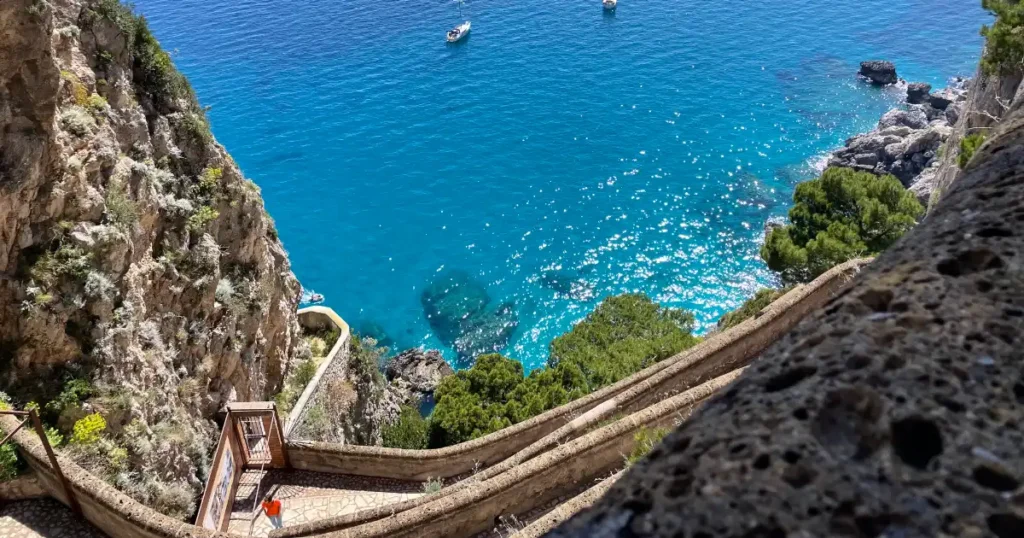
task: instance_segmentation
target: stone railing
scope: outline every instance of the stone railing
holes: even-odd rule
[[[303,329],[321,330],[333,328],[338,330],[340,335],[325,358],[318,367],[316,372],[299,397],[288,416],[284,428],[285,439],[289,437],[296,425],[300,423],[321,381],[336,360],[345,360],[348,356],[351,333],[348,325],[331,307],[313,306],[298,310],[298,316],[299,322]]]
[[[414,508],[351,528],[339,528],[335,517],[270,532],[269,538],[334,535],[352,538],[375,538],[468,537],[493,528],[497,516],[527,512],[567,493],[578,490],[579,486],[616,472],[623,466],[625,456],[633,450],[635,444],[634,433],[641,428],[671,427],[682,421],[698,405],[727,386],[741,374],[741,368],[632,414],[516,466],[492,478],[480,480],[476,477],[466,478],[464,486],[449,494],[438,493],[423,497],[427,501]]]
[[[439,449],[411,450],[290,440],[287,447],[289,460],[294,468],[323,472],[383,477],[416,481],[455,476],[501,462],[569,424],[597,406],[613,400],[617,412],[629,412],[748,363],[812,311],[822,306],[851,280],[870,260],[862,259],[847,262],[832,269],[808,284],[798,286],[774,302],[756,317],[728,330],[717,333],[692,348],[589,395],[515,425],[464,443]],[[625,398],[620,396],[634,388]]]

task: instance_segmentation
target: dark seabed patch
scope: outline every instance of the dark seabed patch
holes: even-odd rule
[[[492,309],[488,308],[491,299],[485,287],[463,270],[449,270],[438,275],[421,293],[421,304],[428,323],[442,343],[456,352],[458,357],[456,368],[462,368],[471,365],[476,356],[483,353],[501,353],[507,346],[518,325],[518,319],[513,302],[505,302]]]

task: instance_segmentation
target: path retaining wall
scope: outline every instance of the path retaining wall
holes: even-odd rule
[[[420,538],[433,536],[451,538],[467,537],[491,529],[499,515],[526,512],[565,494],[578,490],[579,485],[621,469],[625,457],[634,447],[634,432],[643,427],[652,428],[673,425],[687,416],[692,409],[740,376],[741,370],[737,370],[628,416],[515,467],[493,478],[474,483],[449,495],[426,497],[432,501],[386,518],[355,527],[339,529],[328,519],[271,532],[270,538],[305,536],[327,536],[339,538]]]
[[[696,346],[596,392],[520,423],[474,440],[441,449],[409,450],[290,440],[287,449],[291,464],[294,468],[322,472],[384,477],[415,481],[455,476],[502,461],[560,428],[582,414],[632,388],[640,386],[642,397],[631,398],[626,412],[638,409],[716,376],[748,363],[759,355],[766,347],[788,331],[810,312],[823,305],[849,281],[870,259],[857,259],[837,266],[810,283],[795,288],[774,302],[756,317],[726,331],[714,334]],[[671,367],[671,373],[655,377]]]
[[[327,372],[337,370],[331,368],[335,361],[345,361],[348,355],[351,333],[348,324],[331,308],[319,306],[313,306],[298,310],[299,323],[304,329],[317,330],[324,330],[337,329],[340,333],[339,337],[325,358],[318,367],[314,376],[306,386],[288,416],[284,429],[284,437],[287,439],[302,420],[317,391]]]

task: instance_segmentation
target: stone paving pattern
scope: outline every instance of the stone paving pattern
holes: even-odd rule
[[[247,535],[252,524],[252,536],[266,536],[273,529],[268,519],[260,510],[254,524],[252,520],[253,507],[258,494],[261,498],[270,490],[283,504],[282,520],[285,527],[357,512],[399,502],[418,497],[424,493],[420,482],[408,482],[390,479],[300,471],[258,471],[252,470],[244,473],[240,481],[229,526],[229,532]]]
[[[52,499],[45,498],[5,503],[0,507],[0,538],[104,538],[103,534],[96,530],[88,523],[71,512],[69,508]]]

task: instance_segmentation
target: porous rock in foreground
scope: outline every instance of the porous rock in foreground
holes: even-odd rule
[[[1024,536],[1024,427],[1024,371],[1021,360],[1024,336],[1024,115],[1019,112],[1005,122],[1003,134],[987,142],[930,216],[860,275],[854,284],[773,346],[731,387],[717,396],[631,470],[599,502],[550,534],[557,537],[660,536],[712,537],[941,536],[1010,538]]]

